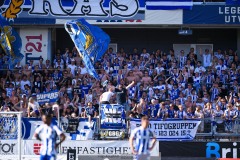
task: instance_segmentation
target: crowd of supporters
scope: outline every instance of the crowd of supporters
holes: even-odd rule
[[[122,47],[116,54],[111,47],[102,58],[95,64],[95,68],[98,72],[100,76],[100,80],[96,80],[90,76],[75,47],[70,51],[67,47],[65,51],[57,50],[52,61],[41,59],[35,62],[31,59],[27,64],[23,66],[18,63],[13,70],[8,70],[5,64],[6,58],[3,53],[0,53],[1,72],[0,76],[1,78],[0,89],[1,95],[0,99],[1,111],[23,111],[23,117],[38,117],[43,113],[50,112],[53,116],[78,117],[86,117],[90,115],[97,118],[99,111],[99,104],[105,92],[112,92],[108,103],[119,103],[118,92],[125,87],[124,94],[127,103],[123,103],[130,117],[139,118],[143,115],[147,115],[151,118],[177,118],[186,119],[184,118],[216,119],[217,124],[225,123],[225,130],[232,131],[240,115],[240,97],[239,93],[240,73],[240,62],[236,53],[231,49],[224,51],[219,49],[214,52],[210,49],[201,49],[197,52],[192,48],[175,53],[172,49],[167,53],[157,50],[153,52],[145,48],[140,51],[135,47],[131,53],[126,53]],[[55,91],[60,95],[57,103],[40,105],[37,101],[36,95],[40,93],[45,93]],[[102,85],[108,80],[108,86]]]

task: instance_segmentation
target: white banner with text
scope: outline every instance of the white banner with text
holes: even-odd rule
[[[168,119],[164,120],[161,119],[157,120],[150,120],[150,123],[148,127],[155,135],[158,140],[165,140],[169,141],[176,140],[190,140],[194,139],[195,136],[199,125],[201,122],[200,120],[194,119],[189,120],[175,119]],[[131,119],[130,123],[131,131],[135,129],[137,127],[141,126],[141,120],[137,119]]]

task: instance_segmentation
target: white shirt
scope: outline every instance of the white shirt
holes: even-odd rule
[[[156,73],[159,74],[165,69],[162,67],[157,67],[154,69],[158,72]]]
[[[35,131],[35,133],[38,134],[42,142],[40,153],[42,155],[47,155],[49,156],[56,155],[55,144],[56,144],[57,136],[61,135],[62,133],[62,132],[57,126],[52,124],[49,126],[45,124],[41,124]]]
[[[87,74],[88,73],[86,67],[82,67],[84,68],[80,67],[81,69],[81,73],[79,74]]]
[[[211,54],[203,54],[203,65],[204,67],[208,67],[211,66],[211,62],[212,58]]]
[[[32,108],[34,112],[35,111],[39,109],[39,103],[35,101],[33,102],[35,103],[30,103],[29,101],[28,106],[28,107]]]
[[[102,95],[102,97],[101,101],[105,101],[109,102],[111,97],[115,94],[114,93],[109,91],[108,92],[104,92]]]
[[[29,80],[24,81],[23,79],[20,83],[21,89],[21,90],[25,90],[24,87],[24,85],[29,84],[27,85],[31,86],[31,84]]]
[[[68,67],[69,68],[71,69],[71,74],[74,75],[75,75],[75,73],[76,65],[69,64]]]
[[[198,67],[196,67],[194,72],[196,73],[197,72],[201,73],[206,71],[206,69],[202,66]]]

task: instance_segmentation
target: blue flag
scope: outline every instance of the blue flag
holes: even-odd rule
[[[110,38],[103,30],[96,26],[91,25],[88,23],[83,19],[79,19],[77,20],[73,20],[66,23],[65,26],[66,31],[68,32],[78,51],[83,61],[84,62],[89,74],[95,78],[99,80],[99,76],[96,71],[94,67],[95,62],[99,60],[103,55],[106,51],[110,42]]]
[[[9,67],[9,69],[13,69],[16,64],[22,60],[24,56],[21,53],[22,41],[18,33],[11,27],[9,23],[6,19],[6,18],[1,15],[0,16],[0,31],[1,35],[0,40],[1,47],[2,47],[4,51],[7,55],[9,59],[8,61]]]

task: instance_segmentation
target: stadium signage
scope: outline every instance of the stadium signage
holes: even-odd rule
[[[169,142],[163,141],[159,143],[159,148],[162,156],[165,157],[180,157],[178,158],[185,157],[195,157],[210,158],[208,159],[215,158],[213,159],[220,158],[240,158],[240,147],[239,142],[185,142]],[[174,152],[173,153],[172,148],[174,148]]]
[[[16,144],[12,144],[4,143],[5,144],[0,143],[0,153],[12,153],[13,155],[13,149]]]
[[[206,144],[207,148],[206,149],[206,158],[216,157],[217,158],[239,158],[238,153],[239,155],[238,150],[240,150],[240,147],[237,147],[237,143],[236,142],[230,143],[229,144],[226,148],[226,146],[221,146],[221,144],[219,143],[214,142],[210,142]]]
[[[87,18],[92,18],[96,19],[97,17],[104,18],[114,18],[118,17],[120,19],[134,18],[136,15],[138,19],[144,19],[145,4],[144,0],[97,0],[85,1],[87,0],[76,0],[72,1],[66,0],[59,1],[61,0],[20,0],[16,4],[15,0],[11,0],[4,3],[1,8],[5,17],[10,18],[17,18],[15,17],[24,18],[32,18],[36,17],[41,18],[74,18],[74,17],[78,18],[82,17]],[[138,14],[140,10],[141,14]]]
[[[240,24],[240,6],[238,5],[227,6],[225,5],[195,5],[194,7],[193,5],[193,10],[189,11],[184,10],[183,13],[183,24]]]
[[[50,49],[49,48],[51,43],[47,41],[49,41],[49,37],[48,29],[25,28],[21,28],[20,31],[20,35],[22,39],[22,45],[21,54],[22,52],[24,56],[24,60],[21,61],[21,64],[24,65],[29,63],[29,61],[33,60],[34,62],[34,64],[38,64],[37,60],[38,62],[42,57],[44,60],[50,59],[50,54],[48,54]]]
[[[67,154],[68,149],[76,149],[76,152],[77,156],[80,155],[106,155],[110,156],[115,155],[130,155],[132,154],[131,151],[128,141],[104,141],[90,140],[88,141],[64,141],[61,146],[61,153],[63,154]],[[153,150],[151,152],[151,156],[158,156],[159,154],[158,143]]]
[[[16,153],[17,146],[16,141],[12,140],[13,141],[7,140],[4,140],[0,141],[0,155],[15,155]]]
[[[80,155],[85,154],[110,154],[115,155],[128,154],[129,151],[127,150],[130,150],[130,147],[77,147],[73,149],[76,149],[77,153],[78,154],[82,154]],[[62,153],[65,154],[66,154],[68,149],[72,149],[70,146],[69,148],[65,146],[63,147],[62,148]]]
[[[225,23],[231,23],[229,22],[237,23],[235,22],[239,23],[240,21],[240,7],[219,7],[219,15],[224,15],[225,17]]]
[[[164,120],[150,120],[149,128],[154,132],[157,139],[160,140],[192,140],[195,136],[198,126],[201,122],[198,120],[180,120],[176,119],[172,120],[169,119],[169,120],[162,121]],[[130,121],[131,129],[132,130],[141,125],[140,123],[141,123],[139,119],[133,119]]]

